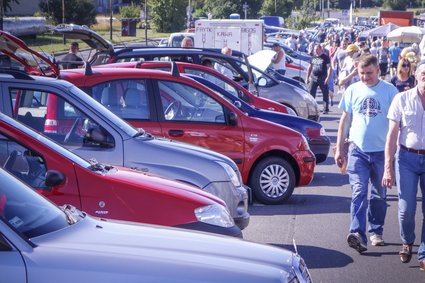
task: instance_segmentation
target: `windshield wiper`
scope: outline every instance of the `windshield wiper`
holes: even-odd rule
[[[89,170],[96,171],[100,171],[102,173],[106,173],[112,169],[114,167],[110,165],[104,165],[98,162],[95,158],[91,158],[89,161],[90,165],[91,164],[88,168]]]
[[[67,220],[68,224],[72,225],[73,224],[77,223],[79,220],[80,219],[85,217],[83,213],[79,213],[81,212],[73,206],[68,204],[61,206],[58,207],[65,213]]]

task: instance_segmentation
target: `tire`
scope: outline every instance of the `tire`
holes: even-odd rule
[[[295,185],[295,174],[293,169],[289,162],[282,158],[276,157],[270,157],[262,160],[256,165],[251,175],[249,184],[253,191],[255,198],[260,202],[266,204],[281,204],[290,198],[293,192]]]

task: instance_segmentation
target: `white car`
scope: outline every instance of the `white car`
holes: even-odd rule
[[[311,282],[311,278],[303,259],[298,255],[286,250],[222,236],[213,236],[207,233],[191,233],[183,230],[147,225],[115,222],[95,219],[69,205],[57,207],[13,176],[0,169],[0,265],[1,281],[9,283],[64,283],[87,282],[97,283],[138,282]]]

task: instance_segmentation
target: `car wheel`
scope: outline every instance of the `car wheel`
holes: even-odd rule
[[[254,169],[250,179],[250,186],[253,190],[255,198],[260,202],[266,204],[280,204],[290,198],[293,192],[295,185],[295,174],[293,168],[285,159],[277,157],[270,157],[259,162]]]

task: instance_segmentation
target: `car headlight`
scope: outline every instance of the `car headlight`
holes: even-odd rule
[[[198,221],[212,225],[223,227],[232,227],[235,225],[234,221],[229,212],[227,208],[217,203],[214,204],[198,208],[194,211]]]
[[[228,164],[223,162],[218,162],[225,170],[227,173],[232,183],[235,187],[237,187],[241,186],[241,181],[240,174],[236,174],[238,173]]]

